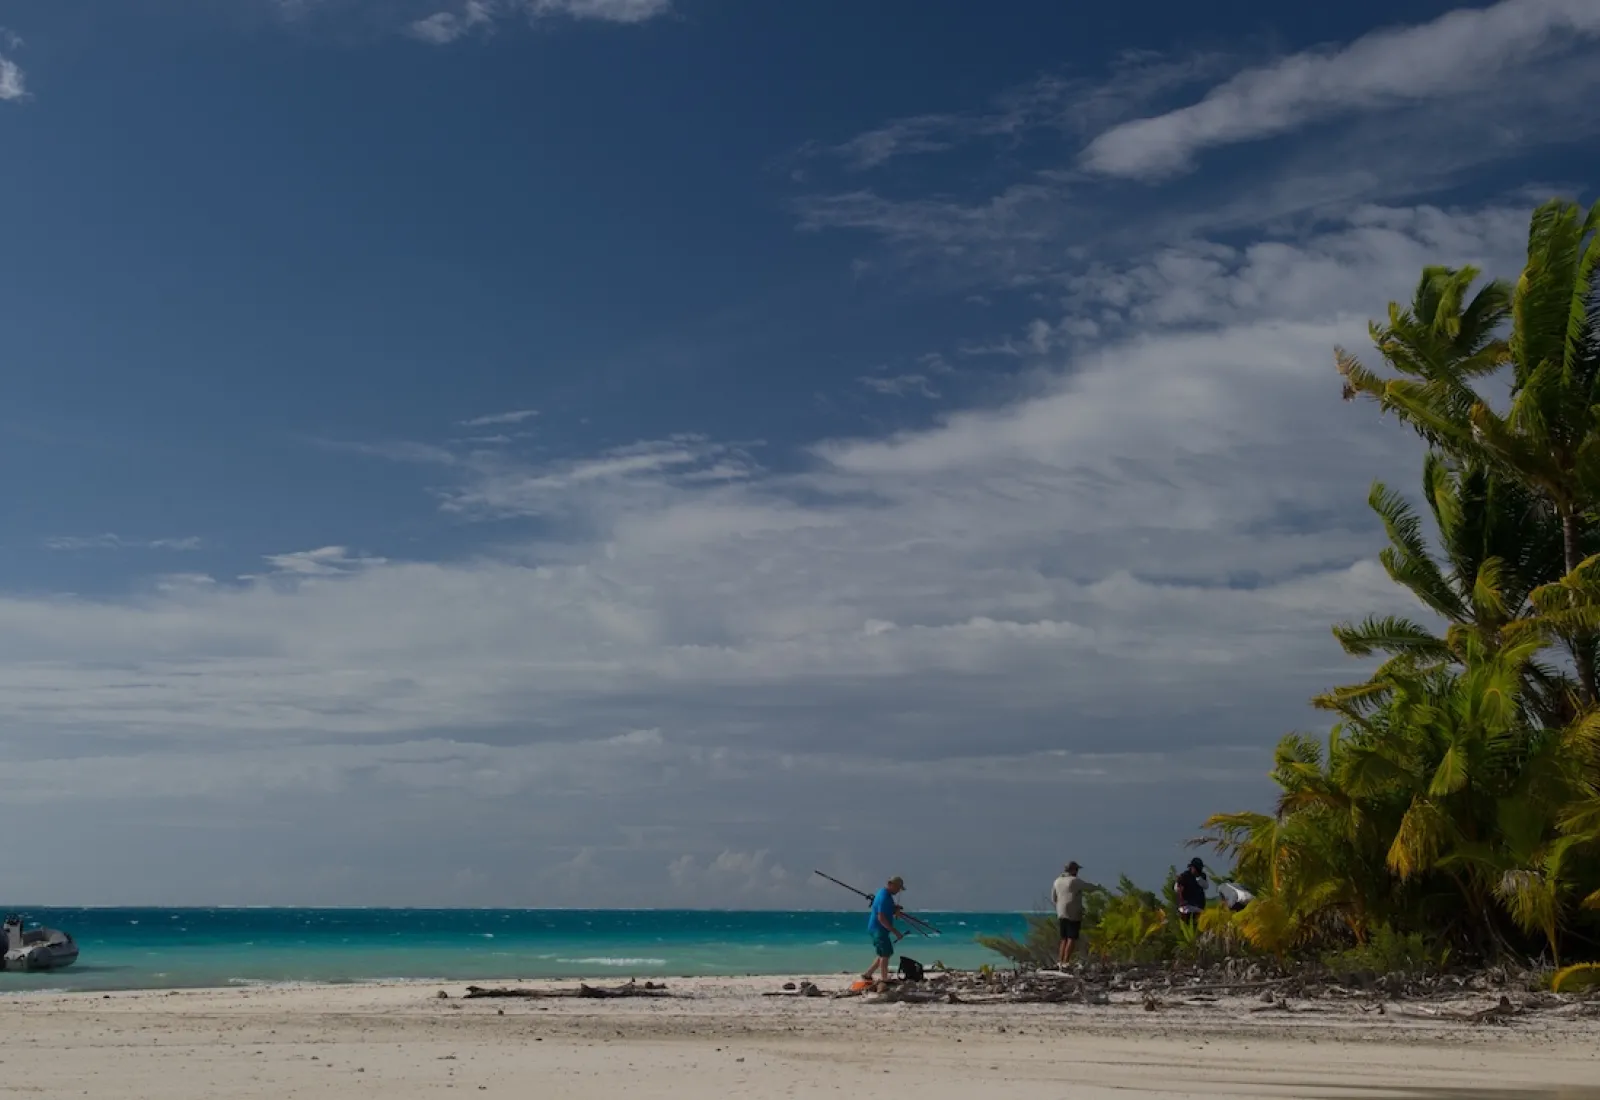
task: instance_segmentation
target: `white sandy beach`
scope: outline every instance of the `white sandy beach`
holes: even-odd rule
[[[1600,1019],[1579,1015],[1577,1006],[1532,1014],[1500,1027],[1362,1013],[1353,1007],[1303,1014],[1252,1012],[1248,1000],[1143,1012],[1138,1006],[962,1006],[762,997],[780,984],[772,979],[698,979],[668,982],[674,1000],[461,1000],[464,983],[375,985],[27,996],[0,999],[6,1038],[0,1061],[0,1092],[43,1097],[209,1098],[214,1097],[410,1097],[454,1092],[489,1097],[808,1097],[883,1090],[934,1100],[947,1097],[1118,1098],[1198,1096],[1600,1096]],[[815,979],[825,990],[842,988],[843,978]]]

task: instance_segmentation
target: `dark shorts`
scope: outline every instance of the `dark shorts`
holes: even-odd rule
[[[895,952],[893,943],[889,934],[886,930],[879,928],[872,933],[872,938],[877,957],[885,959],[892,958]]]
[[[1078,940],[1081,935],[1081,919],[1058,918],[1059,935],[1062,940]]]

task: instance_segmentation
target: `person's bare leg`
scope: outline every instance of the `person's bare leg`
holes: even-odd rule
[[[1065,968],[1070,963],[1073,953],[1075,945],[1075,939],[1065,939],[1062,944],[1061,968]]]
[[[881,956],[875,956],[874,962],[862,976],[864,980],[870,981],[881,980],[887,983],[889,971],[889,959]]]

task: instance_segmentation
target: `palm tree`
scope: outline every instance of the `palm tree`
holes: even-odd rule
[[[1275,814],[1243,813],[1213,815],[1203,824],[1211,835],[1203,842],[1234,861],[1234,875],[1258,895],[1258,901],[1239,916],[1239,931],[1258,948],[1280,954],[1304,939],[1343,926],[1359,942],[1365,941],[1372,926],[1386,916],[1383,903],[1389,889],[1383,858],[1383,831],[1378,816],[1349,789],[1351,755],[1340,725],[1329,736],[1326,755],[1316,740],[1301,734],[1288,735],[1279,743],[1271,776],[1281,791]]]
[[[1413,668],[1440,667],[1460,658],[1469,639],[1492,650],[1503,644],[1507,630],[1532,613],[1531,593],[1562,575],[1561,533],[1554,516],[1539,497],[1482,464],[1466,464],[1435,451],[1424,459],[1423,496],[1437,529],[1440,554],[1430,551],[1419,514],[1403,497],[1380,482],[1373,485],[1368,502],[1382,521],[1391,543],[1379,555],[1389,576],[1447,624],[1443,635],[1405,616],[1372,616],[1359,623],[1337,624],[1333,632],[1348,654],[1364,657],[1382,653]],[[1559,671],[1535,661],[1527,666],[1530,704],[1548,721],[1562,722],[1572,715],[1571,684]]]
[[[1368,370],[1341,348],[1335,362],[1344,376],[1346,398],[1366,395],[1413,426],[1434,446],[1467,464],[1488,463],[1542,497],[1555,512],[1563,534],[1563,564],[1568,574],[1583,561],[1591,514],[1600,497],[1600,307],[1600,202],[1586,214],[1575,203],[1552,199],[1532,215],[1526,266],[1508,300],[1502,283],[1489,284],[1464,306],[1465,294],[1478,273],[1472,269],[1427,268],[1409,312],[1392,305],[1389,326],[1373,326],[1372,334],[1381,354],[1401,375],[1388,380]],[[1554,633],[1573,656],[1583,703],[1596,703],[1596,631],[1556,627]],[[1472,384],[1511,364],[1510,408],[1498,413]],[[1508,341],[1493,335],[1508,314],[1513,327]]]

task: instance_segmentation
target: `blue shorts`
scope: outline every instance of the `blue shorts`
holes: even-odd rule
[[[889,932],[881,927],[873,930],[872,938],[877,957],[885,959],[892,958],[895,952]]]

